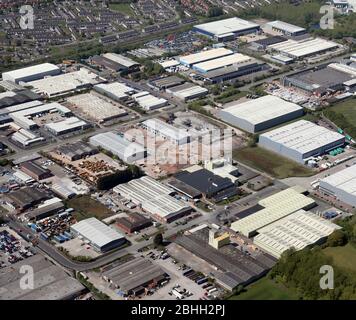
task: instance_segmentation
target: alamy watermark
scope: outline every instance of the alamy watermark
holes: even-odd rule
[[[34,288],[34,271],[32,266],[28,265],[22,265],[19,271],[19,273],[23,275],[20,279],[19,285],[22,290],[33,290]]]
[[[332,266],[328,265],[322,265],[319,271],[321,275],[322,273],[323,275],[320,279],[319,284],[321,289],[324,290],[330,290],[334,289],[334,270]]]
[[[19,11],[20,15],[20,19],[19,24],[21,29],[24,30],[29,30],[27,29],[33,30],[34,28],[34,18],[35,20],[34,10],[32,6],[28,5],[24,5],[20,7]]]

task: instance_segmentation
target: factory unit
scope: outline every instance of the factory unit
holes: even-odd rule
[[[141,123],[141,126],[149,132],[154,134],[155,136],[159,136],[174,143],[178,145],[189,143],[191,140],[191,136],[186,130],[177,128],[159,119],[149,119]]]
[[[180,56],[178,59],[181,64],[187,66],[187,67],[191,67],[196,64],[201,63],[215,59],[225,57],[233,54],[233,51],[225,48],[215,48],[213,49],[205,50],[200,52],[184,56]]]
[[[146,212],[150,213],[158,222],[169,223],[182,217],[188,214],[192,211],[191,207],[183,202],[171,196],[174,192],[174,190],[147,176],[141,177],[143,178],[132,180],[125,184],[121,184],[113,188],[114,192],[131,201],[142,208]]]
[[[169,77],[165,77],[161,78],[151,81],[152,86],[161,90],[166,90],[172,87],[175,87],[183,84],[185,81],[184,79],[177,76],[167,76]]]
[[[24,147],[28,147],[34,144],[45,141],[45,138],[41,136],[38,136],[27,130],[20,127],[15,133],[11,135],[11,140],[19,144]]]
[[[275,44],[269,45],[267,50],[274,52],[278,52],[288,56],[295,59],[301,59],[319,54],[321,54],[341,48],[339,47],[341,46],[337,43],[319,38],[309,38],[301,41],[291,40],[291,39],[287,41]]]
[[[117,266],[110,266],[105,269],[102,275],[104,280],[108,281],[112,287],[119,290],[119,294],[125,296],[134,295],[132,296],[137,296],[145,292],[145,288],[153,288],[161,284],[167,278],[167,274],[157,265],[148,260],[141,257],[137,257]]]
[[[257,99],[251,100],[240,104],[233,102],[227,105],[226,108],[219,110],[218,117],[224,121],[232,125],[242,129],[248,132],[253,133],[264,130],[299,117],[304,114],[303,108],[293,103],[285,101],[277,96],[267,95]]]
[[[122,160],[128,163],[133,163],[133,162],[144,158],[147,156],[147,152],[145,148],[138,143],[127,140],[124,136],[114,132],[108,132],[100,134],[94,136],[89,139],[89,143],[94,146],[102,148],[111,152]]]
[[[114,53],[106,53],[102,55],[104,58],[109,60],[113,62],[118,64],[122,68],[118,71],[128,71],[132,72],[138,70],[140,66],[140,64],[135,61],[134,61],[131,59],[122,55]]]
[[[184,101],[192,100],[193,99],[205,97],[209,92],[209,90],[200,86],[190,83],[187,83],[167,89],[166,92]]]
[[[289,215],[302,209],[304,210],[308,210],[316,205],[314,200],[301,193],[305,191],[298,187],[292,187],[277,193],[258,202],[259,205],[264,208],[236,221],[231,224],[231,228],[233,231],[242,233],[245,237],[251,237],[259,233],[259,230]]]
[[[279,259],[285,251],[293,248],[298,251],[303,249],[308,246],[322,243],[328,236],[336,230],[341,229],[341,227],[325,219],[320,217],[314,213],[303,210],[300,210],[263,228],[258,230],[258,234],[252,241],[264,251]]]
[[[260,135],[259,140],[259,145],[264,148],[279,154],[300,163],[304,164],[310,158],[322,155],[345,144],[345,137],[338,133],[305,120],[301,120],[287,125],[265,133]]]
[[[73,143],[60,146],[55,150],[57,154],[61,155],[64,158],[70,161],[74,161],[99,153],[98,149],[93,147],[86,143],[81,141],[78,141]]]
[[[99,84],[94,86],[93,89],[97,92],[101,94],[110,98],[115,101],[124,101],[128,99],[131,95],[135,93],[135,91],[133,88],[129,87],[122,83],[116,82],[112,82],[114,83],[104,84]]]
[[[132,98],[138,103],[141,108],[147,111],[150,111],[158,109],[167,106],[168,102],[167,100],[162,98],[158,98],[152,95],[148,92],[147,91],[143,91],[136,94],[132,95]]]
[[[32,161],[27,161],[20,164],[20,170],[31,177],[37,181],[40,181],[48,178],[52,176],[52,174],[50,170],[45,168]]]
[[[209,245],[218,250],[219,249],[225,245],[226,245],[230,243],[230,237],[229,233],[227,233],[219,234],[218,230],[217,230],[213,228],[209,230]]]
[[[44,200],[48,198],[47,194],[43,192],[43,191],[33,187],[26,187],[21,189],[14,191],[8,194],[6,194],[5,203],[14,210],[21,212],[34,206],[40,204]]]
[[[259,32],[261,27],[257,24],[235,17],[233,18],[225,19],[194,26],[193,30],[198,33],[209,37],[215,40],[220,41],[225,41],[232,40],[239,36],[247,34]]]
[[[319,189],[322,192],[330,196],[332,196],[341,201],[353,207],[356,207],[356,166],[355,164],[347,168],[320,180]]]
[[[250,45],[250,47],[256,50],[266,50],[269,45],[280,43],[288,40],[287,39],[287,38],[280,36],[273,36],[266,38],[257,40],[252,42]]]
[[[94,249],[102,253],[112,250],[121,246],[127,241],[124,235],[106,225],[102,222],[95,218],[90,218],[81,221],[75,224],[70,227],[72,232],[77,236],[87,240]]]
[[[229,159],[219,158],[221,159],[217,159],[206,161],[208,160],[205,161],[204,166],[205,169],[210,171],[214,174],[219,176],[223,178],[229,178],[234,184],[238,184],[238,178],[239,172],[238,168],[232,165],[230,160]]]
[[[3,81],[8,81],[19,84],[21,82],[28,82],[36,80],[42,79],[47,76],[55,76],[61,73],[60,68],[55,65],[49,63],[41,64],[11,71],[3,73],[2,78]]]
[[[65,209],[64,203],[59,199],[57,198],[53,198],[53,199],[57,199],[60,201],[54,201],[51,199],[46,201],[45,203],[27,214],[27,218],[30,220],[38,221],[43,219],[54,215]]]
[[[151,226],[153,222],[142,215],[137,213],[131,213],[126,217],[121,217],[117,219],[116,223],[119,228],[125,232],[130,234],[141,230]]]
[[[16,105],[32,101],[40,98],[40,96],[27,89],[16,89],[16,91],[7,91],[0,93],[0,110],[6,108]]]
[[[271,32],[278,33],[285,36],[299,36],[304,34],[307,32],[306,29],[292,24],[277,20],[275,21],[269,22],[264,25],[263,28],[266,33]]]
[[[63,135],[79,131],[82,131],[87,129],[91,127],[92,126],[88,123],[76,117],[68,117],[61,121],[52,123],[45,124],[45,126],[44,126],[48,131],[57,136]]]

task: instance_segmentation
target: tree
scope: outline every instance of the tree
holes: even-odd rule
[[[332,247],[342,246],[346,244],[347,242],[347,237],[345,233],[341,230],[335,230],[328,238],[326,244],[327,246]]]
[[[163,243],[163,237],[162,233],[157,233],[159,234],[156,234],[153,240],[154,246],[157,247],[162,245]]]
[[[222,8],[220,7],[215,6],[210,8],[209,7],[208,13],[208,17],[217,17],[223,15],[223,13],[224,13]]]

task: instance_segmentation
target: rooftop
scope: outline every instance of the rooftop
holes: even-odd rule
[[[192,54],[184,56],[180,56],[179,59],[181,62],[186,64],[191,65],[202,62],[226,56],[233,54],[233,51],[230,50],[225,48],[214,48],[216,49],[211,49]]]
[[[267,25],[275,28],[283,30],[290,33],[294,33],[306,31],[306,29],[289,23],[277,20],[276,21],[268,22]]]
[[[251,60],[251,58],[245,55],[239,53],[235,53],[226,57],[223,57],[200,63],[194,65],[194,69],[203,70],[201,71],[207,72],[227,66],[232,65],[239,64],[247,62]]]

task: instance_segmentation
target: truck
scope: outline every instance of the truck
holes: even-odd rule
[[[177,289],[173,289],[172,292],[177,298],[177,299],[181,300],[185,298],[184,297]]]

